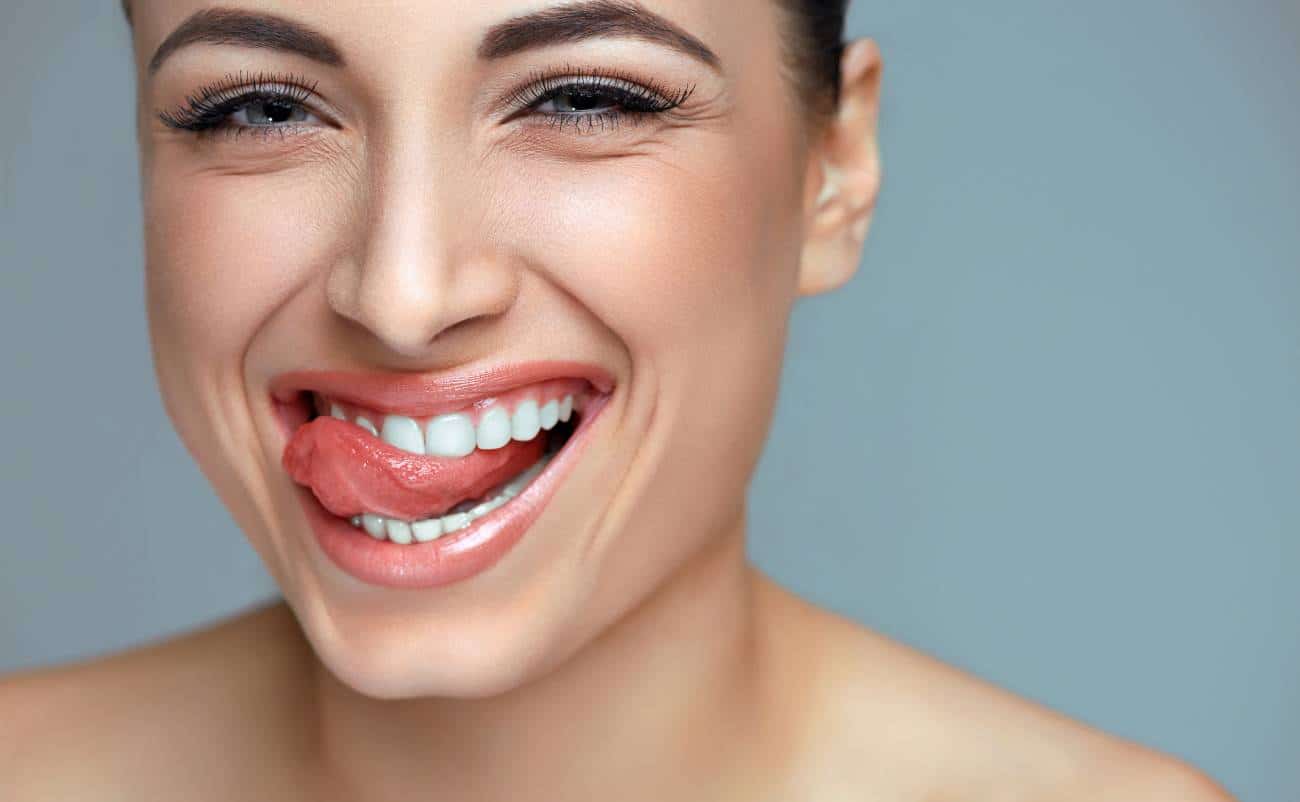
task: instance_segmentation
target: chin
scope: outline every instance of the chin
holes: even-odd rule
[[[474,619],[453,622],[417,616],[394,616],[388,624],[378,625],[357,619],[356,624],[300,616],[301,625],[320,662],[337,680],[358,693],[374,699],[390,700],[434,697],[448,699],[484,699],[507,693],[538,679],[555,662],[548,647],[550,627],[535,615],[523,618],[503,615],[494,620],[485,612]]]

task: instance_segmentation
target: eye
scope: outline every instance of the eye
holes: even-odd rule
[[[589,113],[602,110],[618,109],[621,101],[611,92],[599,89],[593,90],[576,86],[558,90],[532,109],[534,112],[547,114],[564,113]]]
[[[239,125],[254,126],[269,126],[292,122],[297,123],[318,119],[299,103],[284,97],[272,97],[246,100],[239,105],[229,114],[229,121]]]
[[[198,135],[219,131],[236,135],[250,130],[264,135],[274,132],[284,135],[299,129],[319,126],[327,122],[307,108],[306,101],[314,95],[314,85],[309,86],[293,76],[258,76],[250,78],[229,75],[221,83],[203,87],[197,96],[186,97],[186,105],[176,109],[159,113],[159,121],[171,128],[192,132]]]
[[[509,103],[519,110],[514,116],[536,117],[543,123],[561,128],[571,124],[576,132],[587,132],[614,127],[625,121],[639,122],[652,116],[665,113],[682,105],[692,93],[694,88],[673,89],[601,71],[590,71],[576,74],[534,76],[533,83],[511,95]]]

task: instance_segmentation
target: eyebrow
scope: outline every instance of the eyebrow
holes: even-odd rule
[[[605,36],[618,36],[639,39],[663,45],[702,62],[716,70],[720,69],[720,59],[706,44],[667,19],[634,2],[621,2],[617,0],[593,0],[551,7],[509,19],[488,29],[476,53],[482,59],[497,59],[526,50],[557,43],[578,41]]]
[[[639,39],[667,46],[718,70],[721,64],[719,56],[703,42],[665,18],[636,3],[617,0],[587,0],[548,8],[509,19],[488,29],[477,50],[478,57],[487,60],[500,59],[516,53],[557,43],[572,42],[607,36],[619,36]],[[183,47],[199,43],[238,45],[292,52],[329,66],[343,66],[345,62],[341,49],[326,35],[296,21],[271,14],[224,8],[210,8],[195,12],[163,40],[148,63],[149,75],[156,73],[168,57]]]
[[[209,8],[192,14],[164,40],[155,52],[148,65],[149,75],[155,74],[168,57],[181,48],[196,43],[229,44],[263,48],[295,53],[329,66],[341,66],[345,63],[341,50],[329,37],[302,24],[286,18],[270,14],[223,8]]]

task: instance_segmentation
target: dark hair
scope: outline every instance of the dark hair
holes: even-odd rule
[[[840,89],[840,60],[845,44],[843,40],[847,10],[850,0],[774,0],[785,24],[785,49],[784,58],[789,80],[799,100],[815,124],[823,123],[837,108]]]
[[[798,102],[802,103],[815,124],[823,121],[837,108],[840,86],[840,58],[844,47],[843,36],[849,0],[774,0],[785,28],[783,61],[789,73],[788,77]],[[129,24],[131,20],[130,0],[120,0]]]

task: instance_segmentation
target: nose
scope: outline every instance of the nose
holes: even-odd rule
[[[468,167],[446,153],[440,157],[427,140],[396,143],[382,149],[384,156],[372,161],[357,200],[355,242],[342,249],[349,256],[333,266],[325,293],[334,312],[360,325],[392,351],[411,358],[426,355],[442,333],[462,322],[501,316],[514,304],[521,281],[519,264],[499,238],[494,238],[484,210],[492,207]]]

